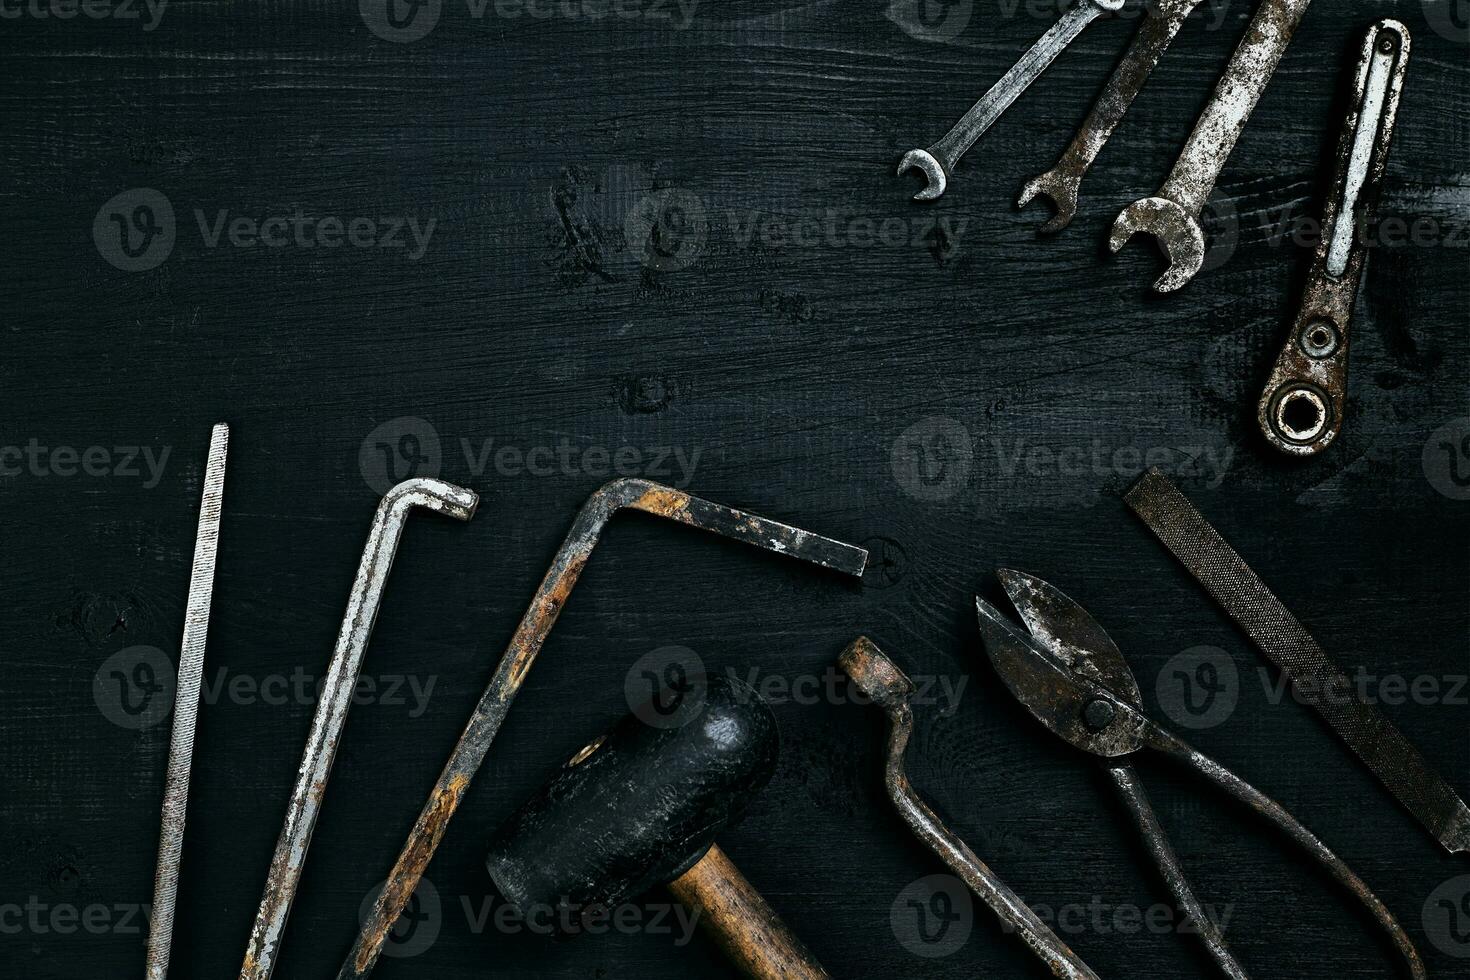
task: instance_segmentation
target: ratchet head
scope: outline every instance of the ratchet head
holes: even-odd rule
[[[1143,232],[1151,235],[1159,242],[1171,264],[1153,285],[1157,292],[1171,292],[1187,284],[1201,269],[1205,254],[1204,232],[1197,218],[1174,200],[1161,197],[1148,197],[1129,205],[1116,219],[1110,237],[1110,248],[1116,254],[1134,235]]]
[[[1077,748],[1108,759],[1130,754],[1143,746],[1143,733],[1149,724],[1142,714],[1142,696],[1117,647],[1086,611],[1045,581],[1018,572],[1003,570],[997,573],[1030,632],[1019,629],[997,609],[977,597],[977,611],[987,654],[1009,690],[1046,727]]]
[[[928,149],[915,149],[909,151],[901,158],[896,173],[900,175],[911,169],[920,169],[926,180],[926,186],[913,196],[913,200],[926,201],[937,199],[943,194],[947,186],[947,173],[936,157]]]
[[[1017,208],[1023,208],[1038,196],[1045,196],[1051,201],[1055,213],[1038,231],[1048,234],[1059,232],[1067,227],[1075,217],[1078,198],[1078,181],[1054,169],[1029,180],[1023,187],[1017,201]]]

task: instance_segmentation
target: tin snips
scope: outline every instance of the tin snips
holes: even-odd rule
[[[1304,851],[1364,905],[1393,942],[1415,978],[1427,976],[1421,958],[1403,928],[1365,883],[1336,855],[1280,805],[1224,767],[1146,718],[1138,684],[1117,646],[1089,614],[1060,591],[1038,578],[1007,569],[996,573],[1026,627],[1021,630],[996,608],[976,598],[980,628],[989,658],[1011,693],[1046,727],[1072,745],[1099,758],[1137,824],[1148,849],[1181,911],[1193,921],[1210,955],[1225,976],[1245,980],[1248,976],[1195,896],[1130,761],[1145,749],[1152,749],[1194,770],[1229,796],[1258,813]]]

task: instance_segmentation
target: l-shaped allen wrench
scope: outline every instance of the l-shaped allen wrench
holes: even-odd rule
[[[401,534],[410,512],[419,506],[465,522],[473,516],[480,500],[475,492],[437,479],[419,478],[402,481],[388,491],[376,510],[313,719],[286,816],[267,877],[265,888],[241,969],[240,980],[267,980],[272,974],[340,738],[356,688],[357,680]]]
[[[864,549],[702,499],[668,486],[641,479],[625,478],[606,483],[585,502],[536,591],[473,714],[421,812],[339,975],[339,980],[356,980],[370,974],[388,934],[415,890],[474,775],[482,763],[527,674],[593,552],[608,521],[620,510],[634,510],[688,525],[856,577],[862,576],[868,555]]]

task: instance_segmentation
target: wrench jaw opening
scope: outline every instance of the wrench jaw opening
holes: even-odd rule
[[[1169,260],[1169,266],[1154,284],[1154,289],[1162,293],[1175,291],[1188,283],[1202,268],[1205,255],[1205,243],[1203,230],[1197,218],[1177,202],[1161,197],[1151,197],[1134,202],[1119,215],[1114,224],[1109,243],[1112,252],[1117,253],[1136,234],[1147,233],[1156,239]]]
[[[1024,208],[1039,196],[1045,196],[1051,203],[1055,214],[1038,229],[1040,234],[1055,234],[1069,226],[1076,214],[1079,189],[1077,184],[1054,169],[1032,179],[1025,184],[1018,197],[1017,208]]]
[[[921,171],[926,181],[926,186],[912,196],[915,201],[930,201],[939,198],[947,188],[948,176],[945,169],[934,155],[928,149],[915,149],[907,152],[899,162],[896,172],[899,176],[912,169]]]

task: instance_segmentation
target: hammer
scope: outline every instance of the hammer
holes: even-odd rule
[[[713,841],[718,832],[743,811],[772,775],[780,746],[775,715],[754,690],[730,678],[714,677],[685,686],[673,721],[636,710],[582,750],[495,832],[486,865],[496,886],[508,903],[527,917],[554,909],[576,910],[581,917],[608,910],[662,883],[692,912],[701,929],[746,976],[766,980],[818,980],[829,975]]]

